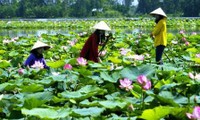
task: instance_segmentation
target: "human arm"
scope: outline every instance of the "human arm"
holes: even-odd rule
[[[29,66],[33,65],[36,58],[34,58],[36,57],[32,54],[31,53],[24,63],[24,66]]]

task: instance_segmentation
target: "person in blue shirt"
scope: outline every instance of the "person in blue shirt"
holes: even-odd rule
[[[46,50],[50,48],[50,46],[40,41],[37,41],[32,48],[30,53],[31,53],[24,63],[24,66],[29,67],[35,68],[38,67],[48,69],[50,69],[49,66],[47,66],[44,58],[43,55],[44,50]]]

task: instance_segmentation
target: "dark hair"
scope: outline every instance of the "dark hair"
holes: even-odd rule
[[[95,33],[98,37],[98,43],[102,43],[105,39],[105,31],[104,30],[98,30],[98,28],[95,32]],[[100,31],[104,31],[104,34],[99,34],[102,32]]]
[[[161,15],[157,15],[160,17],[156,18],[155,23],[157,24],[160,20],[164,18],[165,17]]]
[[[43,55],[37,52],[37,49],[39,48],[32,50],[31,53],[32,53],[38,58],[42,58],[43,56]]]

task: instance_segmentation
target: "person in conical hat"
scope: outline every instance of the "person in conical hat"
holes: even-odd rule
[[[100,23],[95,24],[92,28],[96,30],[89,36],[89,37],[85,43],[80,53],[80,57],[82,57],[88,60],[90,60],[94,62],[100,62],[98,50],[98,46],[101,45],[103,45],[104,40],[109,38],[105,37],[105,31],[109,31],[111,30],[109,26],[103,21],[98,22]]]
[[[37,41],[33,46],[30,52],[31,53],[24,63],[24,66],[34,67],[32,68],[38,67],[42,68],[49,69],[49,66],[47,66],[44,58],[43,55],[44,50],[48,50],[50,47],[50,46],[40,41]],[[38,66],[39,65],[41,66]]]
[[[167,16],[164,11],[160,8],[157,8],[157,9],[149,13],[154,17],[155,17],[155,21],[156,25],[153,30],[150,34],[150,37],[154,39],[154,45],[156,49],[155,51],[156,53],[156,63],[159,64],[163,64],[162,57],[164,50],[167,45],[167,31],[166,22]]]

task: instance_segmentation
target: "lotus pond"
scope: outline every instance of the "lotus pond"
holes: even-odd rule
[[[8,29],[54,29],[58,28],[63,29],[68,28],[68,34],[57,34],[53,35],[47,34],[42,34],[39,36],[30,35],[26,36],[17,36],[13,37],[5,36],[0,36],[0,118],[5,119],[36,120],[40,119],[43,120],[101,120],[125,120],[129,119],[134,120],[142,119],[149,120],[186,120],[189,118],[197,119],[199,114],[200,94],[200,38],[199,31],[195,31],[200,25],[200,19],[168,19],[168,28],[175,28],[179,32],[168,32],[168,44],[163,57],[164,65],[160,66],[155,64],[155,57],[153,41],[147,32],[130,32],[124,31],[124,28],[131,29],[137,28],[152,29],[154,23],[152,19],[142,19],[136,20],[126,19],[110,20],[104,19],[112,29],[113,39],[110,39],[101,56],[102,63],[94,63],[90,61],[86,61],[82,64],[78,59],[81,48],[88,37],[92,32],[91,28],[98,20],[49,21],[0,21],[0,29]],[[26,60],[33,45],[38,39],[50,45],[52,48],[44,53],[47,65],[51,67],[50,71],[42,69],[22,68],[22,64]],[[189,28],[191,32],[187,32]]]

